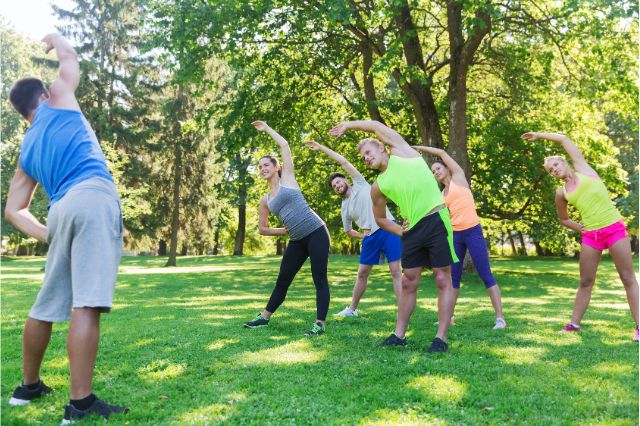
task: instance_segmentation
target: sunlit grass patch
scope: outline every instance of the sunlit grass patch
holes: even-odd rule
[[[246,365],[277,364],[281,365],[294,364],[307,364],[317,362],[324,358],[325,353],[314,348],[309,340],[301,340],[289,343],[273,348],[269,348],[254,352],[252,351],[239,354],[236,362],[242,365]]]
[[[432,400],[450,403],[456,403],[462,400],[466,392],[467,386],[452,377],[445,377],[428,375],[416,378],[409,383],[409,386],[423,393]]]

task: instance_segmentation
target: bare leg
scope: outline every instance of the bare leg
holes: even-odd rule
[[[372,269],[373,265],[360,264],[358,269],[356,281],[353,289],[352,296],[352,300],[349,308],[354,311],[356,310],[359,304],[360,300],[362,296],[366,290],[368,283],[368,278]]]
[[[576,325],[579,325],[589,304],[593,287],[595,282],[597,269],[599,264],[602,252],[584,244],[582,244],[580,254],[580,282],[576,297],[571,322]]]
[[[501,296],[500,290],[497,284],[487,289],[491,302],[496,313],[496,318],[504,318],[502,309]]]
[[[395,335],[400,338],[404,338],[408,325],[411,316],[416,304],[417,290],[421,277],[422,267],[417,267],[415,268],[405,269],[402,278],[402,290],[398,305],[397,324],[396,323]]]
[[[394,293],[396,297],[397,302],[399,303],[402,291],[402,271],[399,259],[388,264],[389,268],[392,278]]]
[[[23,384],[32,384],[37,382],[40,378],[39,374],[42,361],[51,337],[52,323],[34,319],[29,317],[26,321],[23,336]]]
[[[438,329],[436,336],[446,342],[448,329],[450,325],[450,320],[454,310],[455,298],[452,285],[451,274],[451,266],[439,268],[433,268],[435,283],[438,290],[438,316],[439,320]]]
[[[71,399],[81,399],[89,396],[92,392],[92,381],[99,340],[99,332],[100,310],[95,308],[74,308],[73,310],[70,329],[68,334],[67,345],[70,366],[71,382]]]
[[[453,317],[456,305],[457,305],[457,301],[459,297],[460,292],[460,288],[452,288],[452,291],[454,299],[453,305],[452,316]]]
[[[616,242],[609,250],[610,253],[625,289],[632,316],[637,327],[639,322],[638,318],[639,300],[638,302],[639,292],[638,283],[635,275],[630,244],[628,237]]]

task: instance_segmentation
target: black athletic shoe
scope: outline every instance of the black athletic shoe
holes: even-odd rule
[[[9,404],[12,406],[21,406],[29,404],[32,400],[40,397],[44,394],[50,393],[52,389],[44,384],[40,379],[38,385],[35,389],[30,389],[23,384],[17,387],[14,391],[11,398],[10,397]]]
[[[65,410],[64,417],[61,424],[63,425],[70,424],[75,420],[79,420],[91,414],[96,414],[108,419],[111,414],[129,413],[129,408],[111,405],[102,400],[96,398],[96,399],[90,407],[85,410],[76,409],[73,405],[69,404],[65,405]]]
[[[305,331],[304,335],[307,336],[317,336],[325,333],[325,329],[321,322],[317,321],[318,322],[315,322],[310,330]]]
[[[448,344],[439,338],[437,337],[433,339],[431,344],[427,351],[427,353],[431,353],[446,352],[448,349]]]
[[[258,314],[253,320],[244,323],[244,327],[247,328],[255,328],[260,327],[267,326],[269,322],[269,320],[264,318],[261,314]]]
[[[393,333],[378,346],[380,347],[399,346],[403,347],[407,345],[407,339],[405,338],[400,338],[395,335],[395,333]]]

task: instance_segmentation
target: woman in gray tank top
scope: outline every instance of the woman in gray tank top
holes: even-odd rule
[[[262,157],[259,162],[260,177],[269,183],[269,193],[260,200],[259,213],[259,231],[261,235],[281,236],[289,234],[290,240],[283,256],[277,280],[266,308],[251,321],[244,323],[246,328],[254,328],[268,325],[271,316],[285,299],[289,286],[307,258],[310,258],[312,275],[316,290],[317,317],[315,322],[305,335],[312,336],[323,334],[325,330],[325,321],[329,306],[330,296],[327,275],[328,256],[330,243],[329,235],[324,223],[308,205],[295,178],[293,161],[290,148],[286,140],[262,121],[256,121],[252,123],[259,131],[267,133],[279,144],[283,161],[282,168],[275,157],[269,156]],[[269,226],[268,217],[270,212],[277,216],[284,224],[284,228],[273,228]]]

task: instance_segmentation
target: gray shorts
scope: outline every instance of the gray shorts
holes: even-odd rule
[[[117,274],[121,256],[123,229],[120,201],[115,184],[102,178],[93,178],[81,182],[74,186],[59,200],[50,207],[47,223],[49,247],[45,269],[44,282],[28,317],[47,322],[60,322],[70,319],[72,308],[93,307],[108,312],[111,308]]]

